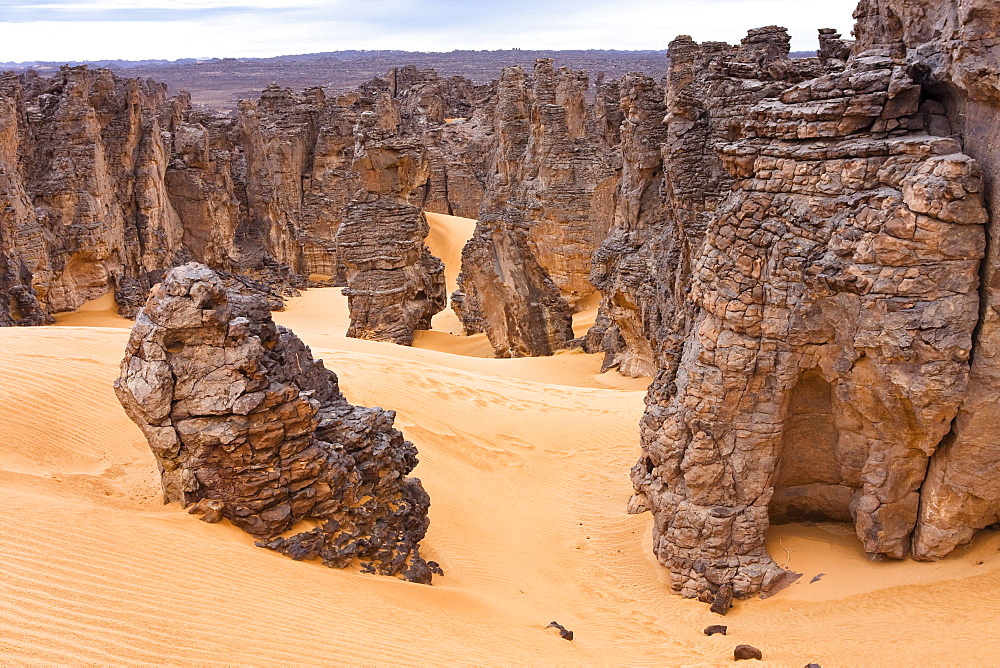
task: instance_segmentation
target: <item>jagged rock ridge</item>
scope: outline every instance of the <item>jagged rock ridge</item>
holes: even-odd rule
[[[207,266],[191,263],[172,269],[150,295],[132,331],[115,390],[127,414],[145,433],[160,470],[165,501],[190,506],[213,521],[224,517],[260,540],[258,544],[299,559],[320,558],[327,566],[342,567],[359,561],[367,570],[427,583],[439,568],[419,555],[419,542],[427,531],[429,498],[417,479],[405,477],[417,463],[416,448],[393,427],[394,412],[350,405],[340,392],[336,375],[327,369],[292,332],[273,323],[264,297],[251,291],[230,289]]]
[[[594,101],[588,105],[586,94],[590,83],[586,73],[554,68],[550,59],[539,59],[530,80],[521,67],[504,69],[497,86],[495,105],[490,106],[494,145],[476,232],[464,249],[458,293],[453,297],[468,333],[486,331],[498,356],[550,355],[573,338],[572,315],[575,306],[595,291],[587,272],[589,259],[609,230],[620,168],[613,148],[618,140],[617,84],[598,84]]]

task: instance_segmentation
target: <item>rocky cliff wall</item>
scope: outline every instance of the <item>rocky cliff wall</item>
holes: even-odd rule
[[[604,370],[616,367],[626,376],[652,375],[658,366],[676,369],[683,343],[694,315],[689,295],[691,270],[716,207],[732,188],[736,179],[724,168],[720,147],[739,134],[747,110],[755,102],[780,92],[785,86],[819,72],[820,64],[812,59],[789,60],[789,38],[785,30],[774,26],[750,31],[739,46],[713,42],[699,45],[686,35],[671,41],[665,90],[646,77],[626,77],[622,83],[622,108],[626,118],[621,128],[623,164],[613,230],[594,257],[592,280],[602,291],[602,312],[609,318],[608,327],[590,334],[587,349],[605,351]]]
[[[0,324],[35,324],[48,321],[50,314],[75,309],[88,300],[114,290],[122,314],[133,316],[166,268],[192,259],[219,270],[246,275],[277,295],[291,287],[305,285],[308,274],[324,274],[343,286],[348,280],[348,268],[339,256],[336,236],[356,195],[370,180],[389,179],[379,194],[434,211],[467,213],[480,207],[483,151],[462,124],[491,89],[457,78],[442,80],[434,72],[402,67],[340,98],[328,99],[318,87],[299,93],[273,85],[256,101],[244,101],[233,116],[213,116],[192,108],[186,94],[167,100],[162,84],[119,78],[105,70],[66,67],[53,79],[5,74],[0,82],[0,294]],[[382,134],[421,145],[426,164],[400,182],[396,163],[374,164],[361,155],[356,130],[365,112],[374,114]],[[405,311],[418,311],[441,298],[433,296],[421,306],[396,305]],[[410,259],[425,271],[433,264],[419,253]],[[397,293],[402,300],[421,290]],[[426,226],[417,224],[414,232],[426,234]],[[359,320],[358,332],[372,329]]]
[[[914,536],[913,553],[917,558],[936,559],[971,539],[976,531],[1000,520],[1000,485],[994,472],[1000,457],[996,436],[1000,431],[996,403],[1000,391],[1000,257],[998,247],[1000,212],[1000,6],[987,0],[956,0],[948,3],[883,1],[865,1],[858,6],[857,44],[867,47],[891,46],[905,61],[910,75],[922,84],[928,121],[937,132],[961,138],[964,151],[976,159],[983,171],[985,203],[989,212],[987,256],[981,271],[979,316],[972,353],[969,383],[950,431],[930,461],[927,478],[921,490],[920,517]]]
[[[754,30],[739,48],[673,42],[662,169],[667,214],[652,222],[660,250],[610,243],[597,255],[595,273],[610,284],[604,299],[634,307],[657,370],[642,423],[643,456],[631,473],[637,490],[630,510],[654,512],[654,552],[671,571],[673,588],[684,595],[710,597],[725,589],[739,596],[778,590],[795,576],[777,567],[763,546],[770,520],[817,518],[853,521],[865,549],[872,557],[939,557],[997,518],[987,461],[992,461],[989,417],[992,395],[991,254],[984,263],[996,157],[974,160],[996,146],[996,126],[984,111],[970,126],[968,108],[996,103],[988,84],[996,53],[996,9],[960,1],[921,12],[907,3],[863,2],[856,13],[858,42],[852,45],[824,31],[826,47],[817,61],[788,63],[775,29]],[[653,281],[629,283],[605,267],[648,267],[662,256],[675,258]],[[604,335],[610,358],[627,359],[627,341]],[[701,151],[685,152],[685,141],[705,139]],[[942,34],[948,47],[926,48]],[[707,61],[709,66],[686,70],[686,64]],[[716,102],[712,92],[729,91]]]
[[[0,189],[0,253],[5,259],[0,287],[6,288],[0,301],[0,321],[20,323],[44,322],[49,313],[75,309],[86,301],[108,292],[124,279],[173,262],[181,247],[182,225],[169,203],[164,177],[171,148],[163,133],[169,133],[175,120],[165,100],[165,87],[154,82],[117,79],[106,70],[92,71],[82,68],[65,68],[53,79],[5,74],[0,81],[0,170],[2,182]]]

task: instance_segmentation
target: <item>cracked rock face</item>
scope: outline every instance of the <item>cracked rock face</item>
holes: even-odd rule
[[[905,59],[910,73],[924,85],[929,124],[939,133],[961,137],[964,151],[976,159],[983,171],[986,200],[990,220],[987,227],[990,241],[982,273],[980,320],[973,349],[969,382],[951,430],[931,459],[920,502],[920,515],[913,542],[913,555],[919,559],[938,559],[972,538],[979,529],[1000,521],[1000,485],[995,467],[1000,458],[1000,418],[1000,357],[997,352],[1000,347],[1000,250],[997,243],[1000,217],[1000,16],[1000,6],[989,0],[955,0],[948,2],[881,0],[863,1],[857,9],[859,45],[892,43]],[[931,206],[951,207],[950,195],[939,196]]]
[[[701,164],[720,164],[728,173],[718,184],[728,184],[712,203],[696,191],[694,206],[675,208],[668,225],[701,242],[690,246],[690,276],[678,278],[688,296],[676,307],[677,281],[660,289],[659,319],[651,324],[659,364],[642,422],[643,456],[631,472],[636,491],[629,510],[654,512],[654,552],[670,570],[673,589],[686,596],[709,596],[730,585],[737,597],[776,591],[797,577],[776,565],[764,547],[770,521],[811,518],[853,521],[868,555],[901,559],[913,550],[918,558],[926,553],[920,519],[928,514],[926,472],[967,395],[974,332],[979,318],[979,265],[985,251],[984,171],[953,136],[934,136],[936,108],[912,76],[902,45],[859,41],[844,64],[837,44],[813,77],[791,76],[780,51],[745,67],[739,58],[716,60],[702,91],[742,85],[758,93],[726,137],[718,135]],[[666,117],[669,138],[694,130],[706,115]],[[665,147],[664,173],[669,194],[671,160]],[[700,92],[688,85],[670,89],[673,96]],[[674,100],[668,93],[668,108],[699,101]],[[667,331],[684,333],[672,347]],[[719,53],[719,45],[706,44],[700,50]],[[672,63],[671,77],[686,59]]]
[[[578,303],[596,291],[588,276],[590,258],[609,231],[620,169],[611,147],[617,142],[617,86],[599,86],[596,102],[588,105],[584,97],[589,83],[586,73],[553,69],[551,59],[539,59],[530,79],[521,67],[505,68],[497,85],[495,101],[490,108],[493,123],[490,168],[475,234],[463,251],[459,290],[454,297],[468,334],[485,331],[499,357],[549,355],[573,339],[572,313]]]
[[[652,375],[658,367],[676,371],[684,340],[695,314],[689,295],[692,269],[716,207],[732,189],[735,178],[724,165],[720,148],[738,134],[750,106],[821,70],[815,59],[788,60],[789,40],[786,30],[772,26],[753,30],[738,46],[714,42],[698,45],[688,36],[680,36],[669,44],[670,63],[664,91],[655,81],[641,76],[627,76],[621,84],[624,121],[621,126],[622,178],[616,198],[615,227],[594,256],[591,278],[602,292],[602,313],[608,317],[608,326],[588,336],[588,349],[605,351],[604,370],[617,367],[626,376]]]
[[[417,463],[416,450],[393,426],[394,412],[350,405],[340,392],[336,375],[327,369],[292,332],[273,323],[264,298],[248,290],[229,289],[209,267],[192,263],[170,270],[150,296],[132,331],[115,390],[128,415],[145,433],[160,469],[165,501],[191,505],[209,521],[224,517],[258,539],[258,544],[298,559],[319,558],[331,568],[360,563],[366,570],[428,584],[437,566],[419,556],[419,542],[427,531],[429,498],[417,479],[405,477]]]
[[[18,77],[9,72],[0,76],[0,324],[45,324],[51,313],[76,309],[86,301],[108,293],[123,281],[173,259],[180,245],[181,223],[168,205],[164,175],[169,150],[162,136],[173,120],[165,104],[165,86],[152,81],[120,79],[107,70],[89,70],[85,67],[64,67],[53,79],[43,79],[33,72]]]

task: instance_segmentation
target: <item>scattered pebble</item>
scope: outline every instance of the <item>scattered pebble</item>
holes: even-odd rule
[[[563,638],[567,640],[572,641],[574,637],[574,633],[555,621],[552,621],[546,628],[554,627],[559,630],[559,635]]]

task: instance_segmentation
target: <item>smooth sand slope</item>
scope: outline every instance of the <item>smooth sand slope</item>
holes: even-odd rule
[[[499,360],[486,358],[477,344],[437,331],[414,348],[345,339],[346,306],[337,289],[309,291],[275,319],[294,328],[338,374],[350,401],[396,409],[397,424],[421,451],[417,473],[432,497],[431,526],[422,551],[442,564],[446,574],[431,587],[295,561],[253,546],[251,538],[224,522],[211,526],[160,500],[154,461],[141,434],[123,414],[111,389],[131,324],[109,311],[110,301],[61,318],[60,326],[0,331],[0,665],[63,664],[308,665],[339,664],[600,664],[726,665],[740,642],[756,645],[772,665],[990,665],[999,655],[1000,539],[992,532],[942,563],[869,563],[851,534],[837,525],[790,525],[773,529],[770,549],[778,561],[806,573],[799,583],[771,599],[743,602],[724,619],[668,593],[667,574],[651,557],[649,516],[627,516],[628,471],[636,458],[643,381],[596,375],[600,356],[569,352],[545,359]],[[716,622],[730,626],[730,636],[705,637],[701,629]],[[576,632],[568,643],[545,625],[555,620]],[[456,247],[457,226],[434,225]]]

